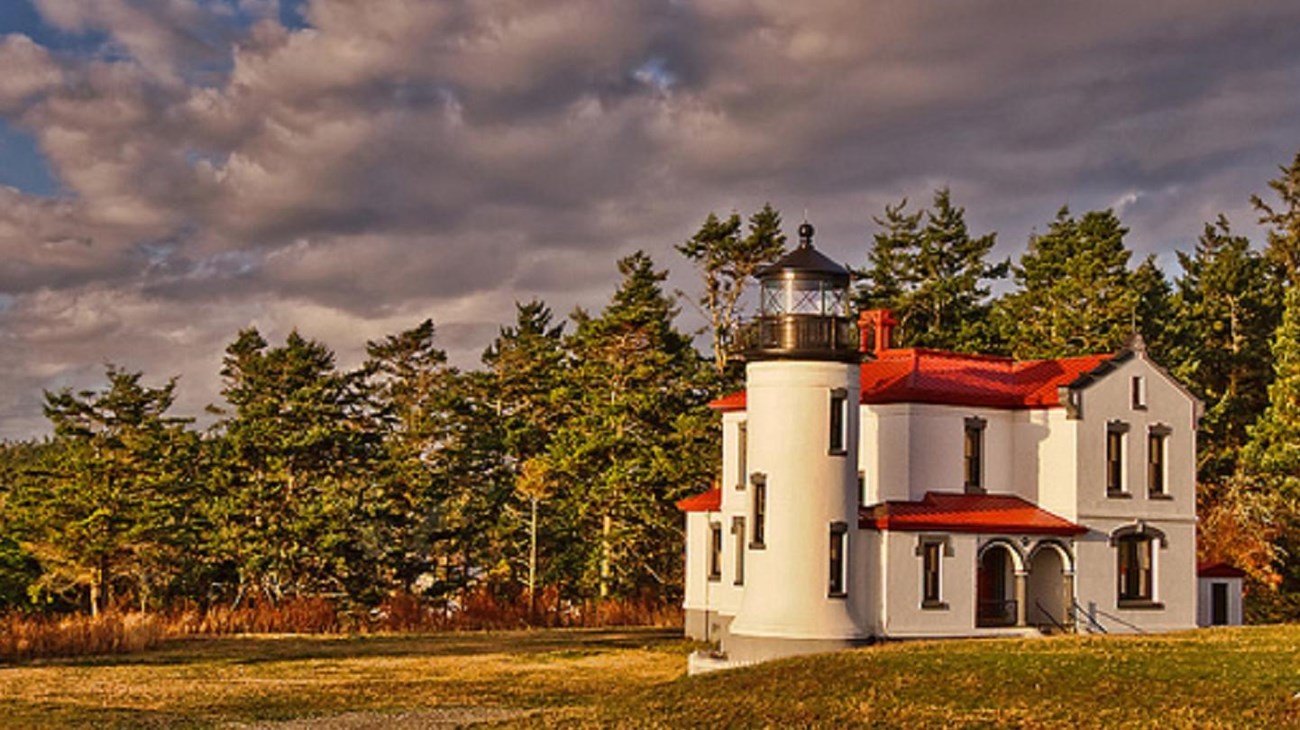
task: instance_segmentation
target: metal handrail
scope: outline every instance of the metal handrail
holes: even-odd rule
[[[1117,616],[1098,609],[1093,609],[1095,611],[1083,614],[1088,617],[1089,622],[1097,627],[1103,633],[1110,633],[1093,617],[1092,613],[1099,615],[1133,630],[1136,633],[1143,634],[1150,633],[1142,628]],[[1082,607],[1075,600],[1074,605],[1076,612],[1082,611]]]
[[[1062,632],[1068,632],[1071,630],[1055,619],[1052,615],[1041,603],[1036,597],[1034,603],[1039,612],[1045,616],[1052,625]]]

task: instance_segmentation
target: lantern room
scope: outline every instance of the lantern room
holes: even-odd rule
[[[749,327],[744,337],[744,357],[750,361],[775,359],[853,361],[859,358],[857,333],[848,315],[850,274],[847,270],[813,248],[814,227],[805,221],[799,228],[800,246],[759,273],[760,287],[759,317]]]

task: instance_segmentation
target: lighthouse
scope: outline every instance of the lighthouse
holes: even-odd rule
[[[850,272],[813,248],[814,227],[806,222],[799,227],[799,247],[759,273],[759,315],[745,334],[747,434],[747,585],[723,647],[732,661],[756,661],[780,656],[836,649],[864,642],[869,635],[860,623],[866,586],[855,585],[859,567],[851,564],[858,523],[857,484],[860,378],[859,336],[848,312]]]

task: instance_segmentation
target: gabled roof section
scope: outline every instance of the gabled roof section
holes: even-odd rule
[[[1114,355],[1099,354],[1057,359],[1018,361],[1005,357],[966,354],[918,348],[883,350],[877,358],[861,365],[861,402],[865,404],[924,403],[1010,409],[1061,407],[1060,390],[1099,376]],[[746,407],[745,393],[740,391],[711,402],[709,407],[722,412],[742,410]]]
[[[1009,495],[987,495],[928,492],[920,502],[892,501],[860,509],[859,524],[861,528],[910,532],[925,531],[991,534],[1074,536],[1087,532],[1087,528],[1055,515],[1017,496]]]
[[[714,488],[708,491],[682,499],[676,502],[677,508],[684,512],[715,512],[720,510],[721,500],[721,488]]]

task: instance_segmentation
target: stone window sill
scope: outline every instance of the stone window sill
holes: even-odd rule
[[[1114,499],[1132,499],[1132,494],[1124,491],[1112,490],[1107,490],[1107,497]]]
[[[923,601],[921,608],[924,610],[948,610],[949,606],[946,602],[940,601]]]
[[[1158,602],[1147,599],[1120,599],[1117,604],[1119,609],[1130,610],[1164,610],[1163,603]]]
[[[843,599],[847,598],[847,593],[842,591],[828,593],[828,598],[837,599]]]
[[[1150,493],[1148,496],[1149,499],[1156,500],[1173,501],[1173,496],[1167,493],[1161,492],[1156,493]]]
[[[748,548],[754,550],[761,550],[765,549],[765,543],[756,541],[752,541],[748,544]]]

